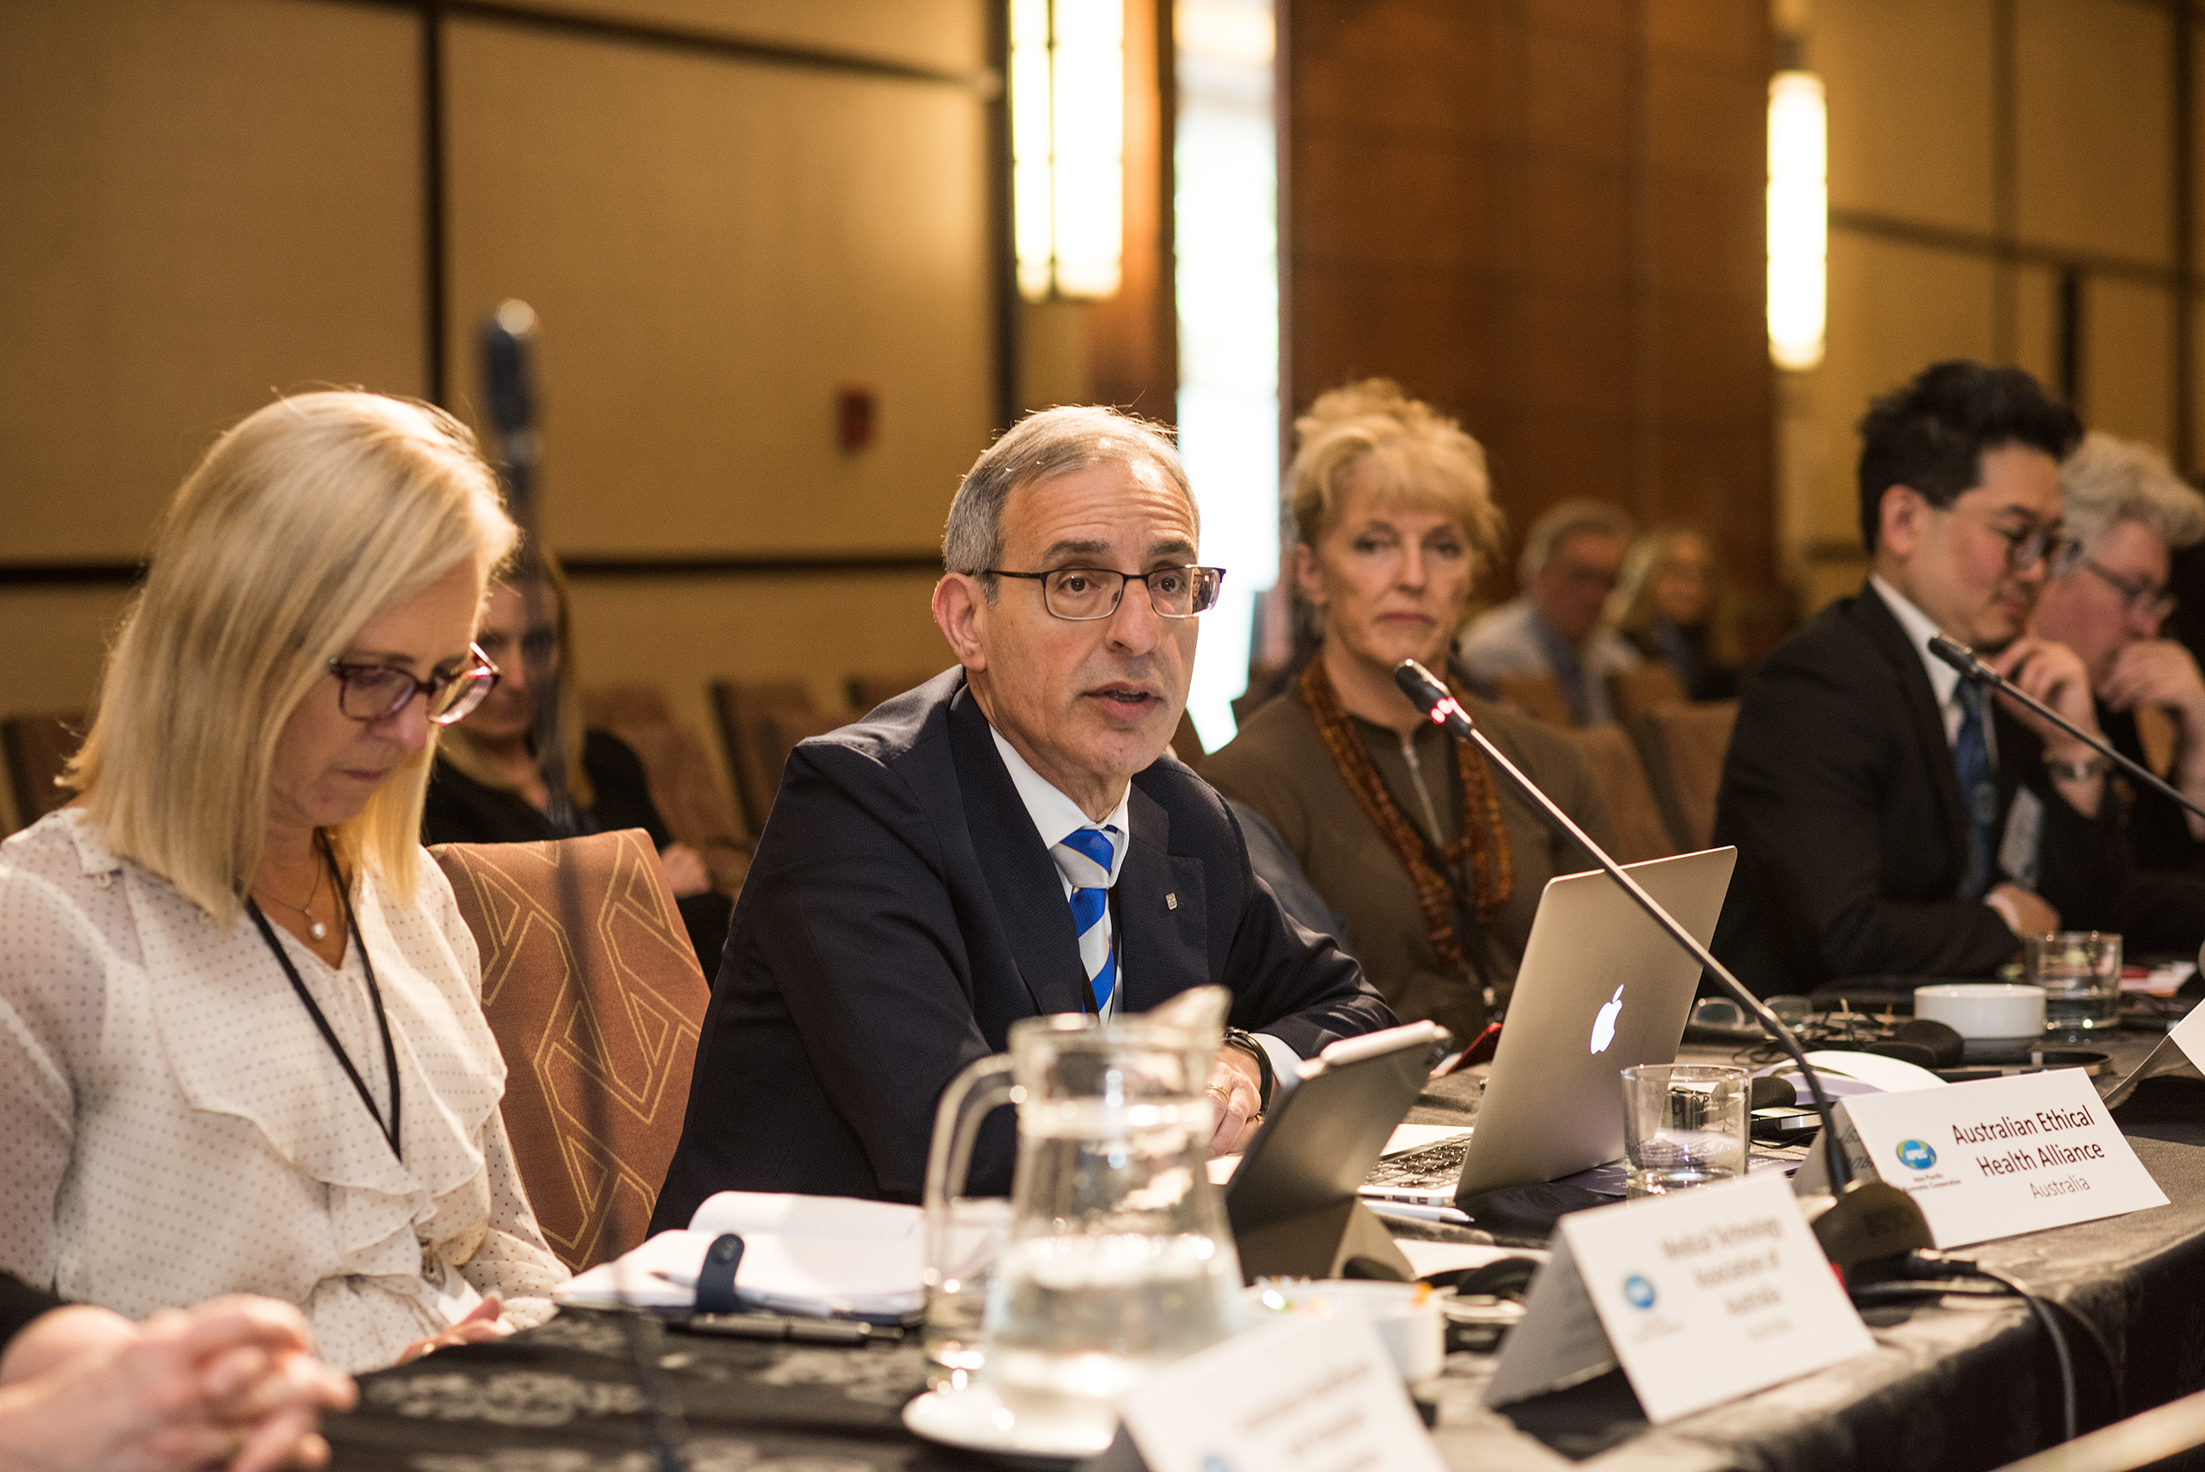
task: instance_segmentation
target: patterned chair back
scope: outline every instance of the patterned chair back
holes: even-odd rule
[[[442,845],[431,850],[448,877],[481,955],[484,1011],[509,1069],[502,1114],[526,1192],[552,1250],[576,1273],[640,1243],[682,1127],[697,1042],[709,992],[648,835],[634,829],[552,842]]]

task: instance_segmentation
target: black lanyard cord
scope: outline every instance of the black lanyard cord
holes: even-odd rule
[[[340,872],[337,885],[351,941],[358,948],[383,1046],[390,1087],[390,1112],[387,1123],[368,1087],[293,964],[256,901],[247,895],[246,907],[295,992],[395,1154],[401,1161],[400,1128],[401,1082],[392,1035],[370,959],[355,916]],[[336,865],[324,846],[324,853],[334,871]]]

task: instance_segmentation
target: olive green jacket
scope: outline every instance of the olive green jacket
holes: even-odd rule
[[[1434,952],[1407,867],[1363,812],[1323,743],[1296,686],[1256,710],[1232,741],[1206,759],[1200,774],[1227,796],[1253,808],[1275,827],[1319,894],[1349,922],[1348,943],[1365,972],[1403,1022],[1431,1018],[1468,1041],[1484,1023],[1487,1011],[1472,976],[1447,973]],[[1575,841],[1555,833],[1505,776],[1496,771],[1500,812],[1511,850],[1514,880],[1509,898],[1487,919],[1487,973],[1503,1002],[1511,987],[1542,889],[1550,877],[1596,867]],[[1611,842],[1610,820],[1591,773],[1565,739],[1540,722],[1474,698],[1468,702],[1472,717],[1501,750],[1604,846]],[[1452,842],[1459,828],[1461,801],[1449,734],[1425,724],[1413,739],[1414,757],[1439,822],[1438,842]],[[1394,801],[1421,831],[1432,832],[1399,734],[1350,716]]]

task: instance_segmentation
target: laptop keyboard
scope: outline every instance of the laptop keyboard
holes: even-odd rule
[[[1399,1186],[1427,1187],[1442,1182],[1451,1190],[1467,1152],[1469,1136],[1465,1135],[1397,1156],[1381,1159],[1366,1178],[1366,1189]]]

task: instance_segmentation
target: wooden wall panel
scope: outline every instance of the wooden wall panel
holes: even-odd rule
[[[2022,236],[2054,247],[2155,263],[2169,261],[2172,118],[2170,49],[2173,23],[2163,9],[2122,0],[2017,0],[2017,205]]]
[[[153,519],[216,431],[282,390],[339,382],[416,395],[426,386],[416,27],[411,17],[367,7],[270,0],[23,0],[0,7],[0,507],[8,559],[132,560],[142,554]]]
[[[926,548],[937,543],[949,492],[994,424],[983,112],[974,93],[941,85],[759,65],[470,23],[451,26],[448,57],[454,383],[477,396],[473,327],[503,297],[524,297],[540,312],[546,536],[569,554],[705,554]],[[877,394],[877,442],[849,452],[835,442],[836,393],[851,384]]]
[[[0,714],[21,711],[61,712],[86,708],[93,699],[110,640],[124,611],[127,593],[119,587],[82,586],[36,587],[0,587]]]
[[[1287,393],[1294,406],[1352,376],[1386,373],[1458,416],[1488,446],[1499,500],[1519,529],[1555,500],[1593,494],[1630,506],[1643,520],[1690,520],[1712,528],[1742,583],[1764,587],[1773,576],[1770,377],[1761,337],[1762,127],[1768,52],[1765,6],[1749,0],[1288,0],[1287,23],[1288,293]]]
[[[1871,398],[1897,387],[1932,362],[1958,357],[1991,358],[1995,336],[1993,267],[1989,262],[1963,255],[1838,231],[1831,239],[1828,355],[1814,382],[1820,445],[1820,494],[1811,532],[1815,541],[1857,555],[1859,547],[1856,471],[1860,444],[1855,429]]]
[[[975,71],[986,65],[984,13],[967,0],[710,0],[535,0],[530,9],[680,28],[736,39],[827,51],[949,71]]]
[[[2146,441],[2165,451],[2171,443],[2173,396],[2171,377],[2173,310],[2172,293],[2165,288],[2103,277],[2087,283],[2082,315],[2085,359],[2090,366],[2080,410],[2091,427]]]
[[[2009,268],[2013,273],[2013,295],[2015,311],[2013,338],[2013,362],[2057,393],[2060,381],[2060,338],[2062,333],[2059,273],[2043,265],[2019,265]]]
[[[1995,229],[1992,108],[1994,0],[1824,0],[1814,7],[1811,64],[1824,77],[1828,97],[1831,206],[1980,232]]]

